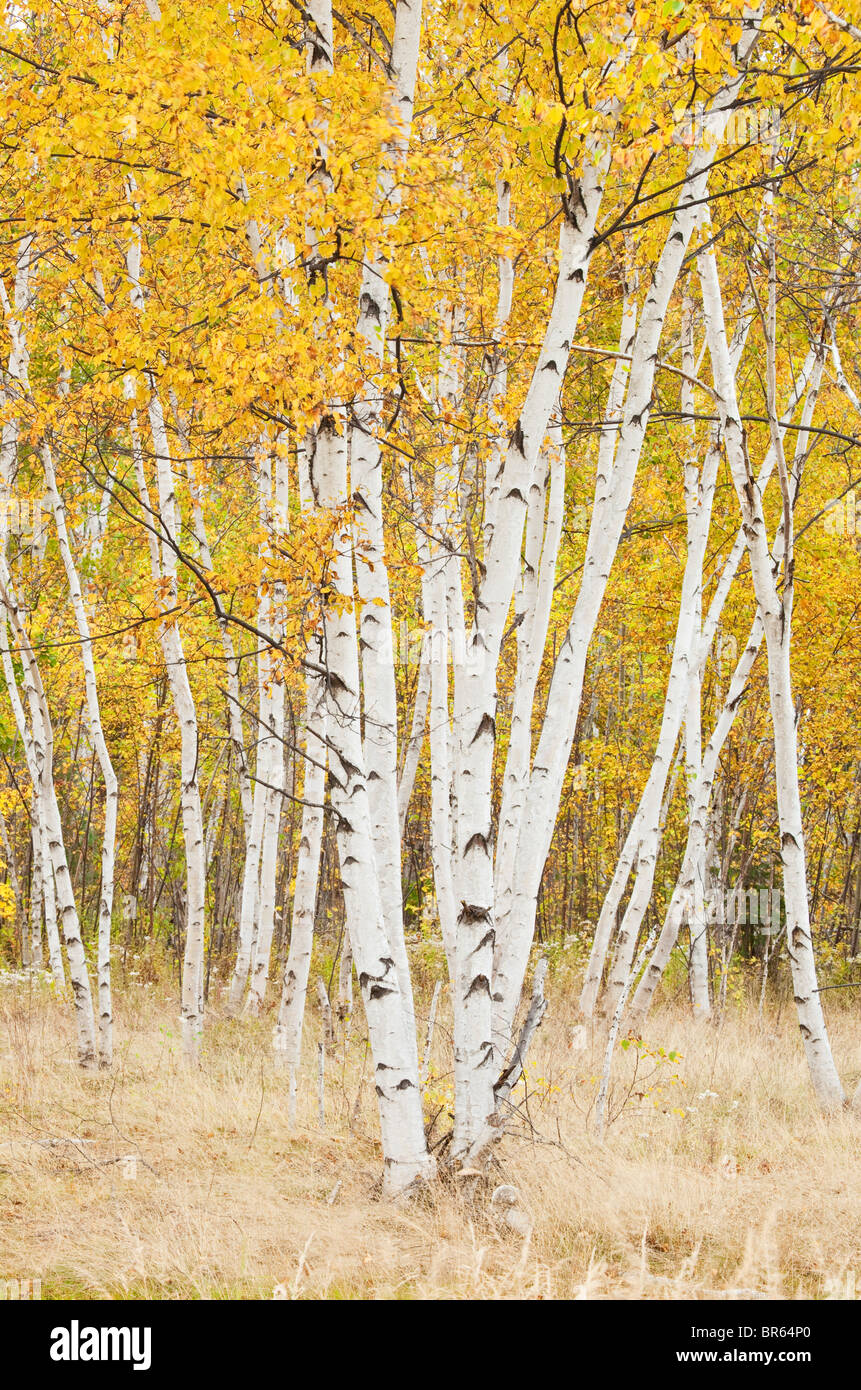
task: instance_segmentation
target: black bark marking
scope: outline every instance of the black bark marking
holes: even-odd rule
[[[482,848],[487,853],[489,853],[487,837],[479,832],[475,832],[470,838],[466,845],[464,853],[468,855],[473,847]]]
[[[519,452],[521,456],[525,457],[524,437],[520,419],[518,419],[515,425],[509,440],[510,446],[514,447]]]
[[[491,914],[490,909],[462,901],[461,908],[458,919],[458,923],[468,924],[472,924],[491,921]]]
[[[389,994],[393,992],[393,987],[379,982],[372,984],[368,997],[371,1002],[385,997]]]
[[[470,743],[474,743],[481,737],[488,734],[495,739],[495,720],[487,711],[483,716],[473,737]]]
[[[465,996],[467,999],[475,993],[486,992],[489,998],[491,994],[490,984],[488,978],[483,973],[475,976]]]
[[[368,1002],[383,998],[394,991],[395,985],[386,983],[386,977],[394,968],[394,962],[390,957],[381,958],[381,964],[385,967],[383,975],[372,976],[367,972],[362,972],[359,976],[360,987],[363,992],[367,991]]]

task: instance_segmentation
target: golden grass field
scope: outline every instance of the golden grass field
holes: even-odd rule
[[[528,1237],[500,1230],[491,1217],[487,1190],[469,1198],[448,1182],[410,1203],[390,1206],[377,1200],[380,1160],[360,1016],[326,1061],[325,1124],[317,1111],[317,1014],[310,1008],[297,1125],[289,1133],[285,1079],[270,1057],[271,1020],[230,1022],[213,998],[201,1068],[190,1073],[180,1062],[176,999],[161,981],[131,987],[117,997],[116,1066],[110,1074],[84,1075],[75,1064],[71,1007],[40,980],[0,986],[0,1279],[41,1279],[42,1298],[182,1299],[309,1298],[834,1298],[861,1295],[861,1118],[847,1113],[826,1121],[815,1108],[791,1011],[759,1020],[756,1007],[734,1000],[720,1025],[693,1025],[680,1008],[656,1007],[644,1040],[650,1049],[681,1052],[681,1059],[640,1058],[633,1086],[634,1048],[617,1055],[606,1139],[599,1145],[585,1120],[600,1067],[600,1045],[581,1033],[571,1048],[571,984],[550,980],[550,1009],[534,1046],[522,1121],[502,1144],[492,1184],[514,1183],[534,1224]],[[833,1045],[846,1085],[854,1085],[861,1069],[861,1016],[844,1001],[828,1008]],[[428,1100],[430,1115],[448,1102],[450,1057],[442,1006]]]

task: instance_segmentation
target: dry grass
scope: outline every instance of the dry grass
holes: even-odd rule
[[[851,1296],[856,1278],[861,1293],[861,1121],[847,1114],[825,1121],[813,1105],[796,1030],[790,1018],[760,1022],[740,1005],[717,1027],[694,1028],[678,1011],[656,1009],[646,1042],[682,1053],[679,1062],[642,1061],[628,1101],[635,1050],[619,1055],[606,1140],[598,1146],[585,1121],[601,1059],[588,1037],[572,1050],[564,1000],[557,993],[537,1041],[522,1124],[501,1148],[499,1181],[515,1183],[535,1224],[530,1238],[501,1233],[489,1218],[486,1194],[471,1204],[447,1185],[403,1208],[378,1202],[379,1153],[360,1022],[328,1063],[325,1129],[318,1124],[313,1018],[296,1130],[289,1134],[284,1081],[269,1059],[270,1022],[211,1021],[201,1068],[190,1075],[180,1063],[174,1001],[159,984],[131,989],[118,1001],[117,1064],[112,1075],[87,1076],[76,1067],[69,1007],[41,984],[0,987],[0,1277],[41,1278],[45,1298],[391,1298]],[[831,1011],[832,1037],[843,1076],[853,1084],[861,1062],[861,1023],[851,1011]],[[445,1101],[449,1081],[444,1075],[432,1082],[432,1110]],[[448,1066],[443,1026],[437,1072]]]

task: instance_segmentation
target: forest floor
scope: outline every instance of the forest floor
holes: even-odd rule
[[[756,1006],[733,1000],[719,1026],[692,1023],[679,1007],[656,1006],[642,1048],[617,1049],[606,1134],[599,1144],[588,1119],[601,1065],[600,1043],[570,1026],[576,996],[558,979],[518,1099],[521,1117],[501,1147],[491,1188],[468,1199],[454,1184],[436,1184],[426,1196],[403,1206],[378,1201],[380,1166],[372,1090],[360,1015],[326,1060],[324,1120],[319,1113],[316,1012],[309,1012],[297,1124],[289,1131],[286,1079],[271,1061],[272,1018],[238,1022],[210,1013],[200,1068],[190,1072],[181,1064],[175,993],[157,979],[117,993],[116,1065],[110,1073],[87,1075],[76,1066],[71,1008],[43,982],[17,982],[0,976],[0,1279],[40,1279],[42,1298],[572,1298],[854,1297],[861,1295],[861,1119],[848,1113],[824,1120],[815,1108],[791,1004],[759,1018]],[[856,1085],[861,1064],[861,1020],[857,1005],[828,1005],[834,1051],[847,1087]],[[428,1116],[441,1112],[431,1135],[442,1135],[451,1088],[443,1006],[428,1096]],[[488,1196],[497,1183],[515,1184],[533,1226],[528,1236],[498,1228]]]

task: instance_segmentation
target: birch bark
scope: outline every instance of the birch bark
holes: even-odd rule
[[[686,181],[648,291],[634,339],[623,415],[613,456],[600,461],[582,581],[571,620],[554,667],[544,719],[523,808],[517,855],[519,882],[512,904],[499,958],[495,990],[499,997],[493,1025],[500,1038],[510,1038],[533,934],[538,891],[553,832],[567,764],[577,724],[587,653],[627,512],[650,411],[658,347],[667,310],[708,185],[709,170],[743,80],[742,73],[718,92],[703,120],[700,137],[689,158]],[[739,63],[743,64],[757,39],[755,28],[744,36],[739,48]]]
[[[381,395],[378,387],[370,381],[354,407],[350,466],[354,521],[354,548],[357,591],[362,604],[359,625],[364,708],[364,757],[383,919],[405,1004],[410,1031],[415,1034],[415,1014],[403,923],[400,829],[397,795],[398,738],[391,599],[383,530],[383,467],[378,435],[381,427]],[[396,8],[389,72],[398,125],[391,151],[397,165],[403,163],[410,141],[422,19],[422,0],[400,0]],[[387,261],[379,251],[365,256],[356,331],[374,357],[383,362],[390,309],[390,292],[386,277]],[[378,197],[385,209],[384,228],[393,228],[399,213],[400,195],[393,170],[385,160],[378,179]]]
[[[268,660],[267,738],[268,750],[261,852],[258,919],[253,968],[249,987],[248,1010],[253,1016],[258,1013],[265,997],[274,924],[278,849],[285,775],[285,699],[284,672],[273,648]],[[286,525],[288,502],[288,482],[286,450],[281,443],[276,443],[273,492],[269,500],[267,522],[273,536]],[[286,596],[284,582],[273,576],[272,582],[271,640],[277,645],[282,645]]]
[[[804,840],[798,774],[798,750],[790,662],[794,573],[792,513],[801,473],[790,479],[785,465],[776,409],[776,282],[774,232],[770,232],[769,311],[766,338],[768,358],[767,403],[771,441],[776,458],[783,499],[784,561],[783,592],[779,592],[776,571],[769,549],[761,493],[752,472],[737,400],[735,380],[727,348],[722,299],[713,247],[699,259],[707,335],[728,460],[740,504],[755,593],[764,628],[767,652],[786,916],[786,937],[799,1023],[813,1086],[821,1107],[826,1111],[841,1106],[845,1095],[832,1056],[818,989],[809,916]]]
[[[635,994],[629,1015],[632,1028],[639,1030],[677,938],[683,917],[695,920],[700,912],[705,921],[704,891],[711,887],[709,865],[714,831],[712,803],[719,760],[745,692],[749,675],[763,636],[762,622],[758,614],[730,682],[728,692],[698,771],[693,794],[685,852],[677,886],[649,966]],[[790,422],[801,394],[805,393],[796,449],[796,469],[800,468],[808,447],[808,430],[813,418],[821,374],[821,361],[810,351],[797,377],[789,403],[779,425],[784,432]],[[701,675],[715,636],[729,587],[744,550],[745,540],[742,526],[721,573],[703,630],[696,667]],[[756,481],[762,495],[774,465],[774,450],[770,447]],[[783,544],[781,530],[774,544],[774,560],[779,563]]]
[[[350,526],[344,516],[347,500],[346,440],[337,431],[333,417],[322,419],[312,446],[311,481],[317,503],[331,513],[335,522],[333,594],[324,604],[323,622],[325,642],[325,708],[330,770],[330,799],[336,818],[346,919],[366,1015],[374,1065],[385,1167],[384,1192],[392,1197],[432,1173],[434,1165],[428,1153],[424,1133],[415,1029],[409,1027],[410,1009],[401,992],[399,976],[386,931],[374,855],[374,839],[360,724],[361,708],[358,639],[354,607]]]
[[[225,661],[228,728],[233,750],[239,785],[246,842],[250,833],[253,802],[253,794],[246,749],[240,688],[239,665],[229,623],[226,617],[219,615],[218,621]],[[183,417],[175,395],[171,391],[170,400],[180,448],[186,460],[186,474],[192,506],[193,528],[201,566],[208,572],[213,571],[213,562],[203,508],[200,484],[195,471],[187,423]]]
[[[113,1024],[111,990],[111,932],[114,886],[114,872],[119,791],[118,782],[103,731],[89,622],[80,581],[69,538],[64,505],[59,491],[50,447],[44,442],[40,449],[49,503],[52,510],[80,642],[89,729],[105,788],[105,817],[102,843],[98,930],[98,963],[99,1065],[109,1069],[113,1059]]]
[[[161,643],[175,711],[180,726],[181,746],[180,763],[182,824],[186,861],[186,927],[182,982],[182,1046],[187,1062],[196,1062],[203,1024],[202,1004],[205,920],[205,841],[199,782],[199,747],[197,718],[179,626],[175,616],[161,622]],[[160,566],[154,576],[164,584],[164,608],[176,611],[179,599],[177,568],[178,523],[174,476],[164,416],[153,373],[148,373],[149,397],[148,411],[154,451],[159,502],[158,519],[162,538]],[[142,474],[143,456],[138,457]]]
[[[81,1066],[90,1069],[96,1067],[96,1032],[88,971],[72,884],[67,862],[61,822],[53,778],[53,730],[39,670],[18,604],[5,555],[0,552],[0,597],[10,620],[22,662],[24,687],[29,710],[33,764],[31,771],[37,814],[41,818],[57,896],[73,992],[78,1038],[78,1059]],[[4,643],[3,661],[9,663],[7,682],[11,695],[14,682],[10,656]]]
[[[311,961],[324,816],[326,747],[325,701],[319,683],[309,678],[305,722],[305,744],[302,821],[292,907],[290,945],[285,969],[274,1043],[276,1060],[288,1070],[289,1101],[288,1108],[291,1123],[295,1121],[298,1066],[301,1059],[303,1021]]]

